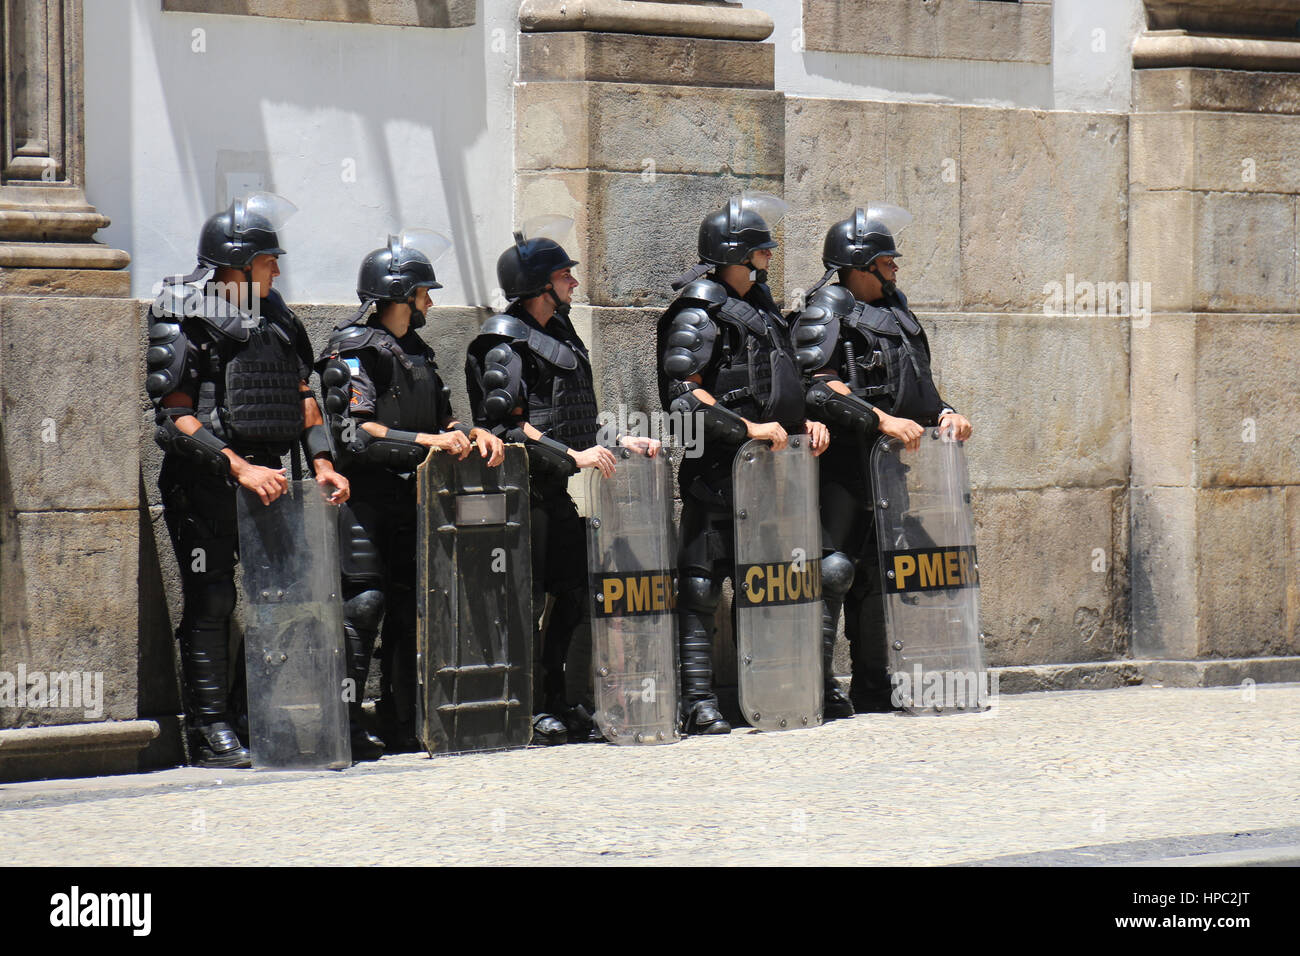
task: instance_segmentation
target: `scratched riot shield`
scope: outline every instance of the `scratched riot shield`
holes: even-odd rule
[[[595,468],[588,472],[587,492],[592,516],[588,520],[588,551],[593,649],[592,663],[597,725],[608,741],[618,744],[665,744],[678,740],[674,544],[671,520],[672,488],[667,457],[662,454],[652,458],[627,448],[618,448],[615,476],[605,480]]]
[[[256,494],[241,488],[238,497],[238,528],[244,611],[244,635],[250,744],[253,766],[258,769],[341,769],[351,765],[348,714],[344,686],[346,676],[338,546],[338,511],[313,480],[290,481],[287,492],[266,506]]]
[[[822,599],[820,558],[821,554],[817,465],[805,435],[792,435],[786,448],[776,452],[764,441],[750,441],[739,450],[733,465],[735,522],[735,602],[740,705],[747,722],[763,730],[797,729],[821,724],[824,692],[821,649]]]
[[[928,428],[917,451],[909,452],[897,439],[882,439],[872,452],[876,521],[894,702],[908,712],[941,714],[985,710],[990,706],[990,690],[980,642],[979,613],[979,567],[976,553],[969,478],[962,442],[936,428]]]
[[[526,747],[531,738],[532,702],[532,617],[528,463],[523,445],[506,445],[504,463],[490,468],[475,448],[463,462],[442,451],[431,453],[417,471],[419,508],[417,556],[419,591],[417,639],[418,662],[417,731],[429,754]]]

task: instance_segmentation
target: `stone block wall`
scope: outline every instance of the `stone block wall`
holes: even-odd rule
[[[1295,167],[1295,76],[1242,73],[1207,83],[1204,70],[1143,70],[1137,109],[1130,119],[1131,275],[1152,285],[1155,310],[1149,327],[1134,330],[1132,339],[1133,487],[1133,610],[1136,652],[1152,656],[1195,657],[1296,654],[1300,649],[1300,540],[1295,519],[1300,482],[1300,433],[1294,421],[1300,390],[1294,367],[1300,348],[1297,265],[1300,176]]]

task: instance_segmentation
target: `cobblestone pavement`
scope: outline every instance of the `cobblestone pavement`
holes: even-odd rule
[[[96,780],[0,785],[0,859],[6,864],[709,864],[944,864],[997,861],[1045,862],[1055,850],[1175,845],[1179,856],[1224,849],[1235,832],[1270,830],[1300,843],[1300,794],[1300,685],[1264,685],[1247,689],[1133,689],[1004,696],[991,714],[917,718],[894,715],[861,716],[813,730],[766,734],[738,730],[727,738],[695,738],[675,745],[644,748],[587,745],[452,757],[399,756],[339,773],[284,774],[180,770]],[[1090,854],[1071,850],[1061,861],[1088,862]]]

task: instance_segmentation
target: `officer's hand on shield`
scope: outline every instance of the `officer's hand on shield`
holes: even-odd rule
[[[830,441],[829,429],[824,423],[810,420],[805,420],[805,431],[809,435],[812,452],[815,457],[819,456],[828,448]]]
[[[420,433],[416,439],[417,443],[435,450],[448,452],[456,456],[460,460],[464,460],[472,449],[471,440],[460,431],[455,430],[438,434]]]
[[[480,455],[487,461],[488,467],[497,467],[504,462],[504,443],[500,438],[483,428],[475,427],[470,432],[471,440],[477,445]]]
[[[569,453],[574,459],[580,469],[597,468],[605,479],[614,475],[616,461],[613,454],[609,449],[602,446],[592,446],[594,447],[581,451],[570,449]]]
[[[325,458],[315,460],[315,479],[319,487],[328,494],[328,500],[333,504],[341,504],[347,501],[350,496],[350,484],[348,479],[333,469],[332,464]]]
[[[954,438],[959,441],[965,441],[970,437],[973,431],[973,427],[969,420],[963,416],[954,412],[950,412],[940,417],[939,428],[941,432],[951,429]]]
[[[269,505],[288,490],[288,481],[284,468],[274,469],[251,464],[241,459],[238,464],[232,461],[232,473],[239,485],[257,494],[264,505]]]
[[[755,440],[765,440],[771,442],[772,450],[783,450],[788,444],[788,434],[778,422],[753,423],[748,421],[748,438]]]
[[[619,438],[619,445],[631,449],[651,458],[655,457],[660,450],[661,444],[658,440],[641,436],[624,435]]]
[[[907,451],[915,451],[919,448],[921,439],[924,434],[924,428],[916,422],[909,419],[893,417],[877,410],[879,421],[879,432],[903,442]]]

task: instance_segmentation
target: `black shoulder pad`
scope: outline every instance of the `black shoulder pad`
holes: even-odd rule
[[[663,371],[668,377],[681,381],[698,372],[707,364],[713,353],[718,327],[703,308],[692,305],[677,311],[668,321],[664,331],[661,360]]]
[[[806,373],[816,372],[830,365],[839,337],[840,318],[825,305],[811,304],[796,318],[793,337],[796,350],[796,361],[800,369]]]
[[[526,341],[529,336],[530,328],[526,323],[512,315],[502,313],[490,316],[480,329],[479,335],[510,339],[512,341]]]
[[[726,302],[728,295],[726,288],[716,281],[702,278],[694,281],[685,286],[678,295],[677,301],[702,304],[706,310],[720,306]]]
[[[353,325],[340,330],[335,330],[331,333],[326,349],[327,353],[334,354],[355,353],[370,347],[378,347],[377,330],[369,326],[357,326]]]
[[[149,346],[146,358],[148,374],[146,381],[146,390],[152,400],[157,402],[178,388],[181,383],[187,359],[188,343],[180,321],[168,321],[169,317],[152,316],[155,320],[149,328]]]
[[[184,283],[163,281],[161,290],[151,306],[150,313],[151,317],[169,319],[178,321],[184,318],[196,316],[202,313],[204,292],[202,283]]]
[[[841,318],[851,315],[857,306],[857,300],[847,289],[839,285],[827,285],[812,295],[808,302],[809,306],[819,306]]]

